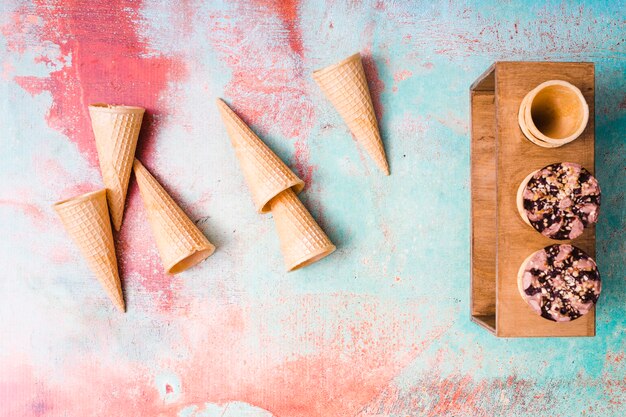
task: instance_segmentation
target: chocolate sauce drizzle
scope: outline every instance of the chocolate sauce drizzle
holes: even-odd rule
[[[572,223],[578,218],[586,228],[590,223],[588,213],[582,212],[581,208],[588,204],[594,204],[599,210],[600,204],[600,195],[599,186],[597,193],[583,195],[582,190],[585,184],[589,185],[592,180],[597,184],[597,182],[586,169],[577,165],[580,169],[574,186],[566,196],[571,199],[572,204],[564,209],[559,206],[563,191],[571,175],[576,174],[568,172],[568,168],[561,163],[555,163],[543,168],[528,181],[526,188],[534,194],[540,196],[535,200],[524,198],[523,206],[526,211],[537,216],[540,220],[529,220],[532,226],[541,233],[555,224],[564,221],[559,230],[546,236],[558,240],[566,240],[571,238]],[[545,174],[546,169],[550,174]]]
[[[595,290],[594,286],[583,285],[588,282],[600,281],[600,275],[592,258],[575,246],[554,244],[543,249],[547,255],[547,267],[545,271],[535,268],[528,270],[536,279],[539,285],[535,286],[531,285],[523,291],[530,297],[541,292],[541,316],[552,321],[556,321],[551,312],[553,304],[560,305],[558,312],[562,315],[574,320],[582,315],[579,310],[572,305],[573,300],[583,303],[596,303],[600,292]],[[594,266],[592,270],[582,270],[574,264],[581,260],[591,260]],[[573,249],[561,262],[556,260],[561,250],[561,246],[569,246]],[[554,282],[557,278],[566,285],[557,286]]]

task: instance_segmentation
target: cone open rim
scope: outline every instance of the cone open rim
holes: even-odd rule
[[[525,112],[527,104],[528,99],[531,93],[530,91],[524,98],[521,103],[519,108],[518,117],[518,124],[523,133],[527,140],[539,146],[546,148],[555,148],[560,146],[563,144],[556,144],[545,142],[533,136],[528,129],[528,127],[525,118]]]
[[[323,74],[324,73],[330,72],[335,69],[353,60],[360,59],[361,57],[360,53],[358,52],[336,63],[330,65],[326,67],[313,71],[313,77],[318,76]]]
[[[579,137],[586,128],[589,117],[589,107],[579,88],[564,80],[550,80],[536,86],[527,96],[524,120],[530,133],[536,138],[548,143],[563,145],[572,141]],[[550,98],[551,93],[559,95],[569,101],[569,107],[577,112],[577,117],[566,117],[553,111],[554,108],[564,108],[563,102],[555,103]],[[556,120],[566,121],[560,125],[565,127],[558,128],[554,121]],[[549,136],[547,131],[552,130],[555,135]],[[573,122],[567,123],[570,118]]]
[[[53,207],[56,209],[60,208],[63,206],[68,206],[80,203],[85,201],[94,199],[101,194],[105,194],[106,199],[106,188],[104,188],[99,190],[93,191],[72,197],[61,201],[54,204]]]
[[[113,105],[105,103],[95,103],[89,105],[89,109],[101,112],[114,113],[120,114],[123,113],[132,113],[141,114],[145,112],[145,108],[135,106],[117,105]]]
[[[182,272],[190,268],[203,261],[209,257],[213,254],[215,250],[215,246],[211,245],[200,249],[195,250],[189,254],[183,257],[168,268],[167,267],[167,272],[174,275]]]
[[[335,244],[330,246],[325,248],[321,248],[315,252],[306,256],[304,256],[296,261],[293,265],[288,267],[288,273],[302,268],[312,264],[320,260],[334,252],[336,248]]]
[[[300,192],[304,189],[305,185],[304,181],[298,178],[295,180],[291,183],[287,184],[287,186],[282,189],[277,193],[273,192],[266,198],[264,198],[264,202],[260,209],[257,210],[259,214],[265,214],[271,212],[271,201],[277,196],[289,189],[292,189],[297,196]]]

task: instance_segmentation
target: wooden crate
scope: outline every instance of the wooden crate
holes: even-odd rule
[[[573,243],[595,258],[595,226],[590,227],[575,241],[555,241],[545,237],[523,222],[518,213],[516,205],[516,192],[522,180],[531,172],[552,163],[565,161],[579,163],[594,174],[594,63],[519,62],[496,62],[470,87],[471,108],[471,316],[473,321],[499,337],[595,336],[595,310],[572,322],[558,323],[547,320],[534,313],[521,297],[517,285],[518,270],[525,258],[535,251],[553,243]],[[518,110],[523,97],[538,84],[551,79],[560,79],[570,82],[581,90],[589,106],[590,117],[586,129],[577,140],[558,148],[542,148],[525,139],[518,125]]]

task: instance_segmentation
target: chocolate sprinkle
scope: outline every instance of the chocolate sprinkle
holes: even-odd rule
[[[522,287],[524,300],[539,314],[546,319],[554,321],[569,321],[577,319],[589,311],[592,306],[597,302],[601,289],[601,279],[594,260],[582,250],[572,245],[556,244],[547,247],[535,253],[524,266],[522,273]]]
[[[536,172],[534,176],[528,181],[523,194],[523,207],[531,225],[541,233],[550,238],[558,240],[574,239],[580,235],[586,227],[596,222],[600,205],[600,190],[597,180],[584,168],[577,164],[564,162],[552,164]]]

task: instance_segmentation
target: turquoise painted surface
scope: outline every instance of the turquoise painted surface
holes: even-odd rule
[[[176,6],[156,1],[112,2],[108,7],[79,2],[6,2],[0,8],[0,107],[0,263],[4,266],[0,282],[0,415],[361,416],[623,416],[626,411],[625,254],[626,5],[623,1],[567,3],[519,2],[412,3],[388,2],[183,2]],[[598,232],[597,260],[603,277],[603,294],[597,310],[596,338],[498,340],[469,321],[469,84],[495,60],[564,60],[596,62],[596,172],[604,192]],[[128,312],[122,316],[109,303],[55,217],[50,205],[62,198],[102,186],[85,105],[100,100],[145,106],[150,116],[140,138],[139,155],[219,249],[209,260],[174,278],[164,275],[135,184],[131,181],[124,227],[116,238]],[[271,216],[257,215],[213,101],[222,96],[308,184],[301,197],[339,249],[332,256],[303,270],[285,274]],[[311,79],[310,72],[357,51],[363,52],[392,174],[384,178],[353,142],[344,124]]]

